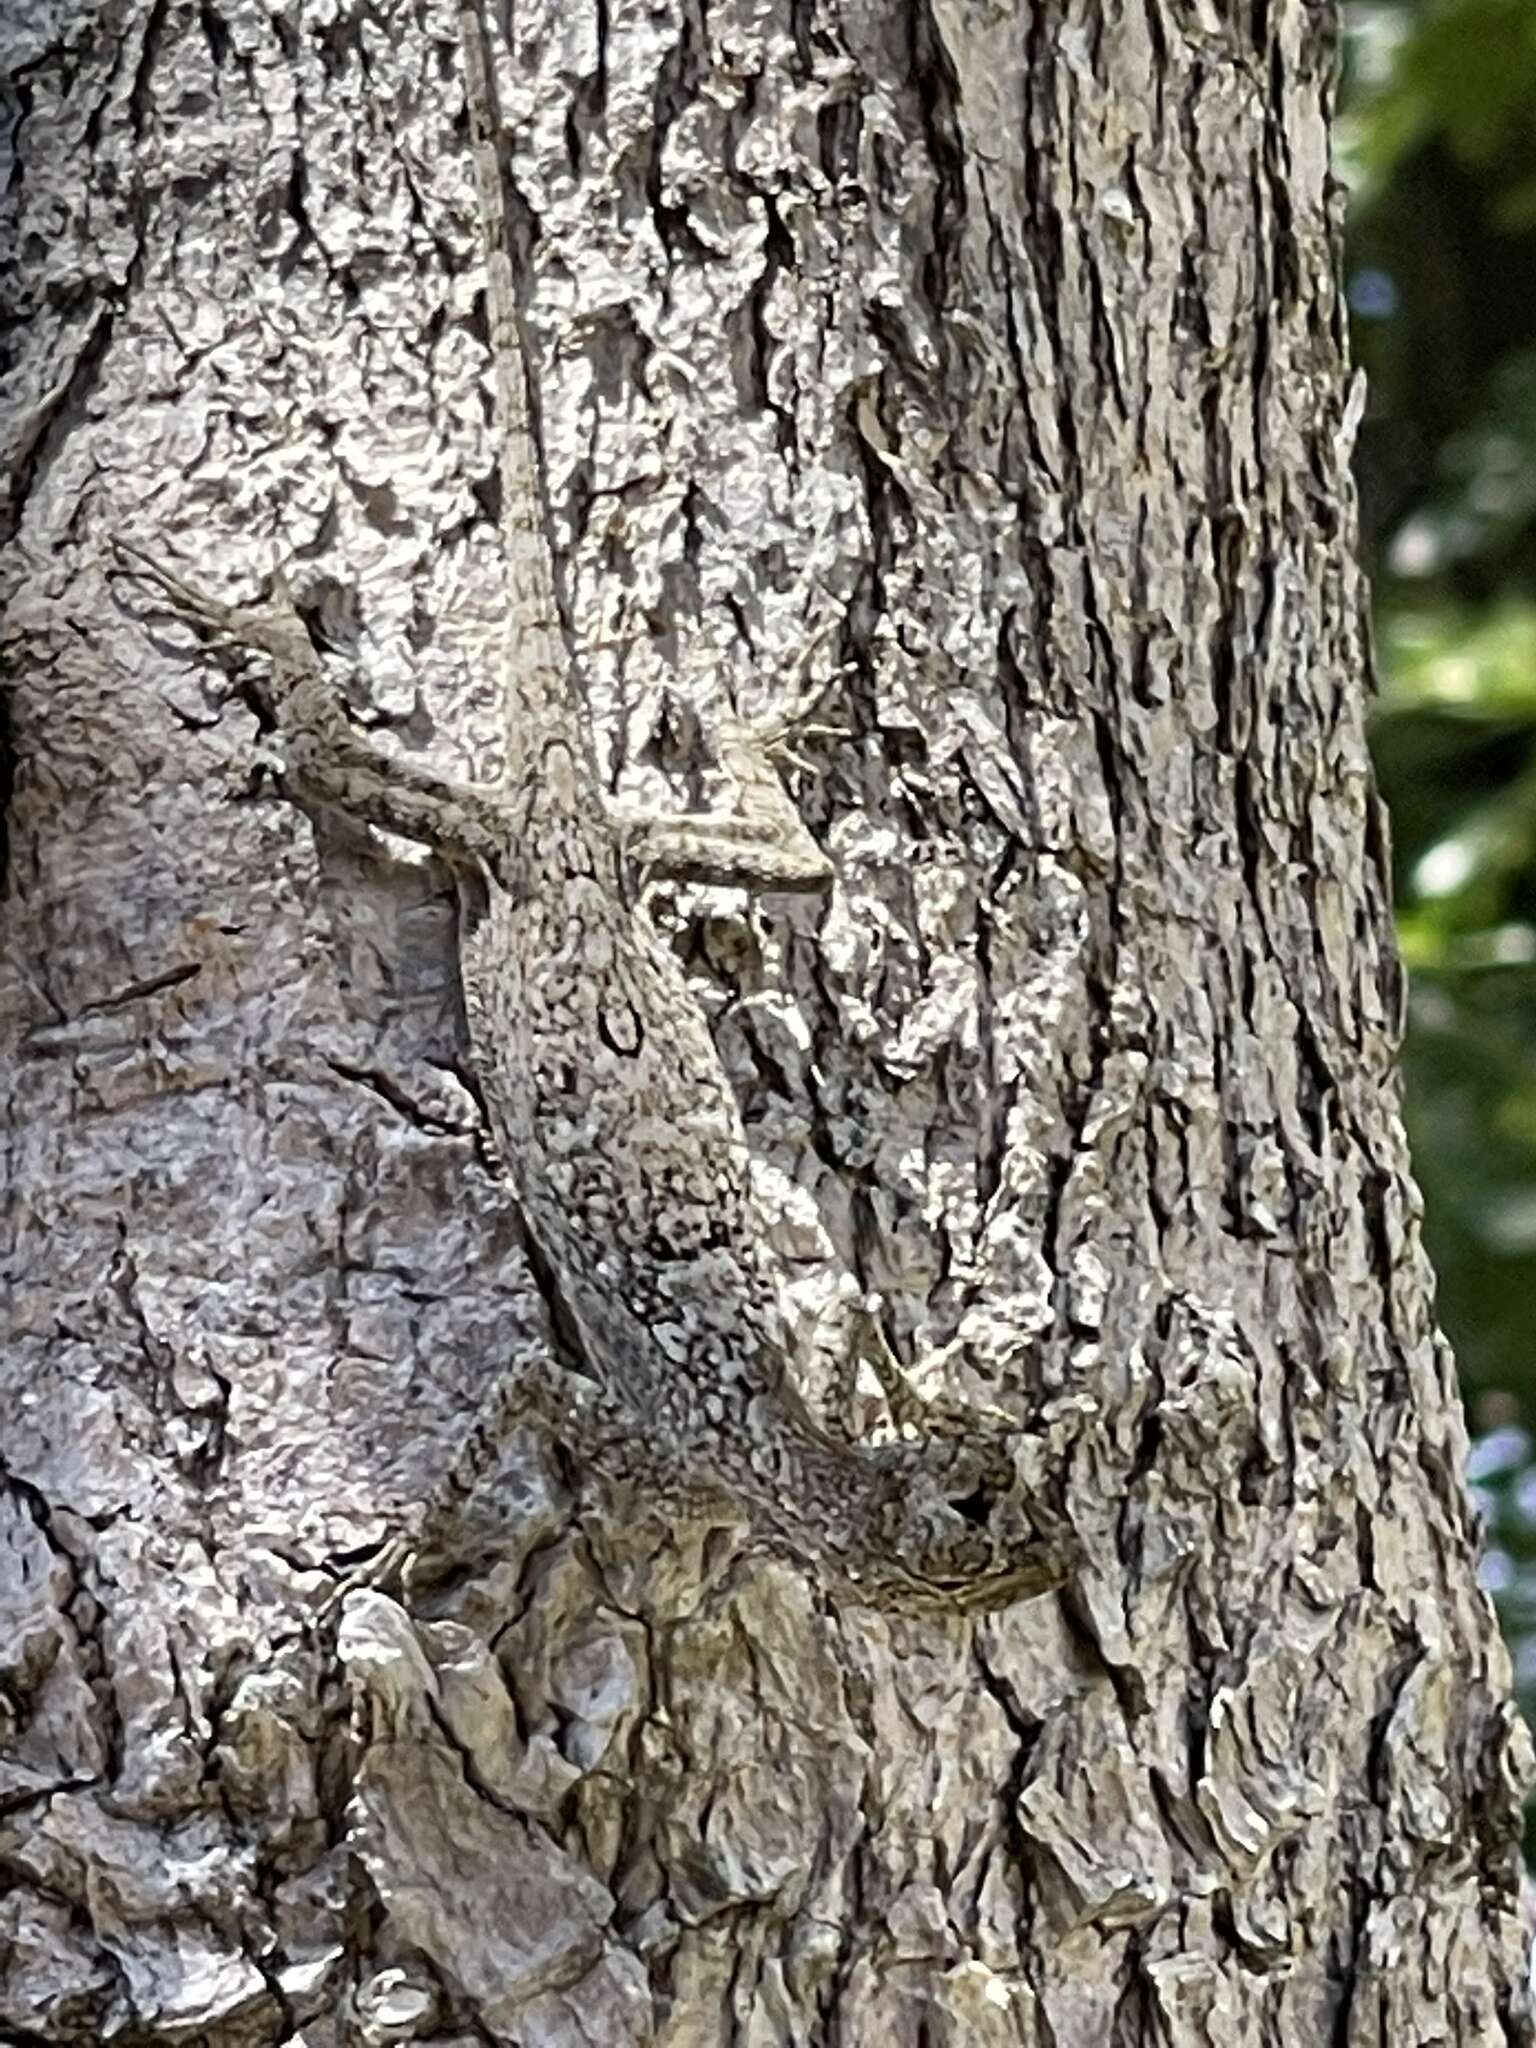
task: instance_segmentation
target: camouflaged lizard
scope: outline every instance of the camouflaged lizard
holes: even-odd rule
[[[1021,1437],[979,1427],[873,1446],[841,1441],[818,1427],[795,1393],[777,1280],[750,1197],[748,1144],[733,1091],[679,964],[632,900],[624,863],[637,858],[651,871],[775,889],[825,887],[830,865],[788,798],[762,732],[730,724],[720,751],[739,793],[731,812],[618,822],[604,803],[577,672],[559,612],[510,257],[496,97],[482,18],[467,0],[460,13],[474,167],[484,237],[506,574],[506,778],[497,788],[463,787],[385,754],[348,721],[281,577],[268,602],[245,608],[207,598],[131,548],[135,562],[204,633],[263,653],[271,670],[263,688],[283,744],[287,795],[427,844],[454,867],[462,903],[460,961],[472,1057],[496,1149],[513,1177],[530,1237],[592,1381],[592,1399],[553,1418],[580,1444],[585,1407],[610,1453],[627,1428],[644,1451],[640,1466],[729,1503],[767,1539],[857,1598],[882,1605],[987,1609],[1061,1583],[1076,1562],[1072,1532],[1030,1496]],[[525,1408],[550,1416],[550,1402],[502,1377],[466,1429],[466,1447],[426,1520],[464,1496]]]

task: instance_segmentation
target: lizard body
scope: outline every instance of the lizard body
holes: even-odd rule
[[[748,1146],[732,1089],[679,964],[631,900],[623,864],[635,852],[653,869],[782,887],[815,886],[829,871],[765,754],[737,727],[739,811],[620,827],[606,810],[557,600],[515,303],[485,30],[472,0],[461,0],[460,23],[486,264],[509,616],[506,645],[507,773],[499,790],[468,789],[386,756],[347,721],[281,581],[270,604],[245,609],[218,604],[126,549],[204,630],[268,655],[267,692],[284,742],[287,791],[305,807],[328,806],[435,847],[461,878],[461,970],[473,1060],[496,1146],[516,1184],[529,1234],[568,1314],[605,1409],[661,1451],[668,1468],[731,1500],[764,1533],[859,1596],[882,1604],[990,1608],[1062,1581],[1076,1559],[1072,1534],[1025,1496],[1015,1438],[979,1431],[871,1447],[843,1443],[819,1429],[793,1391],[777,1283],[751,1207]],[[504,1421],[480,1426],[445,1490],[461,1499]],[[516,1389],[496,1389],[486,1414],[516,1420]]]

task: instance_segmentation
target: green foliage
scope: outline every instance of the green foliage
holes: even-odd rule
[[[1536,1426],[1531,1304],[1536,1301],[1536,603],[1510,598],[1481,608],[1448,602],[1385,608],[1381,654],[1388,683],[1373,734],[1379,776],[1393,806],[1399,854],[1399,929],[1412,980],[1408,1110],[1441,1280],[1441,1310],[1457,1341],[1469,1393],[1510,1393]]]
[[[1378,195],[1404,161],[1433,140],[1442,140],[1464,168],[1489,175],[1491,199],[1503,226],[1517,231],[1536,220],[1536,11],[1529,0],[1380,0],[1348,10],[1358,90],[1348,137],[1368,192]]]
[[[1357,351],[1371,374],[1372,402],[1359,458],[1365,535],[1375,583],[1382,692],[1372,731],[1378,774],[1394,818],[1401,942],[1411,973],[1407,1109],[1445,1325],[1458,1350],[1475,1439],[1471,1475],[1488,1517],[1491,1546],[1484,1577],[1498,1600],[1529,1712],[1536,1706],[1536,0],[1375,0],[1349,8],[1341,162],[1354,194],[1350,268]]]

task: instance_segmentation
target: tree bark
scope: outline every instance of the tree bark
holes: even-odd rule
[[[677,889],[657,899],[739,1093],[813,1408],[845,1429],[880,1429],[879,1390],[839,1375],[865,1302],[925,1393],[1076,1425],[1065,1492],[1089,1562],[1071,1589],[975,1622],[876,1615],[756,1551],[619,1509],[542,1434],[520,1431],[470,1517],[471,1566],[413,1610],[366,1595],[333,1640],[316,1620],[334,1568],[409,1521],[511,1360],[553,1340],[507,1184],[477,1150],[443,869],[308,820],[277,796],[259,724],[189,637],[107,569],[115,531],[237,599],[278,562],[351,668],[352,709],[443,770],[494,777],[502,620],[473,203],[452,12],[129,3],[82,13],[40,0],[3,30],[11,97],[7,625],[15,774],[5,921],[6,1342],[0,2038],[18,2043],[717,2044],[1226,2048],[1528,2042],[1517,1830],[1528,1752],[1477,1564],[1452,1363],[1437,1329],[1397,1107],[1398,970],[1363,725],[1368,657],[1348,461],[1353,429],[1327,140],[1334,39],[1327,7],[1073,0],[519,0],[500,83],[525,231],[522,279],[565,600],[605,772],[627,803],[696,804],[709,714],[785,702],[813,619],[836,617],[838,673],[796,794],[838,877],[827,903]]]

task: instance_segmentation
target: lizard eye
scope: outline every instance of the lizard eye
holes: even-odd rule
[[[989,1519],[993,1503],[992,1497],[983,1486],[978,1486],[962,1497],[950,1499],[947,1504],[961,1518],[978,1527],[985,1526]]]

